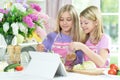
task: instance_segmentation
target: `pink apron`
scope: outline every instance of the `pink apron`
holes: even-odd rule
[[[63,41],[61,36],[60,35],[59,33],[54,40],[51,50],[55,53],[58,54],[63,58],[65,58],[68,52],[68,50],[69,42],[65,42]],[[59,37],[60,40],[58,40]]]
[[[58,34],[55,39],[52,46],[51,50],[55,53],[60,55],[61,58],[63,63],[64,63],[65,66],[72,66],[70,65],[74,62],[72,61],[73,62],[69,61],[66,61],[66,56],[70,51],[69,50],[69,46],[70,42],[65,42],[61,39],[61,41],[56,39],[59,38],[63,38]]]

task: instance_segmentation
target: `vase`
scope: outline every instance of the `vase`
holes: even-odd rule
[[[7,51],[7,46],[10,45],[16,45],[17,41],[16,37],[13,35],[9,35],[3,36],[1,33],[0,36],[0,61],[2,61],[6,59],[7,57],[7,53],[6,55]]]
[[[0,35],[0,61],[3,60],[3,59],[4,54],[5,56],[6,48],[7,45],[4,37],[1,33]]]
[[[1,62],[4,58],[5,52],[6,52],[6,48],[2,47],[0,47],[0,60]]]
[[[7,44],[3,35],[1,33],[0,35],[0,44],[2,47],[6,47],[7,45]]]
[[[14,35],[7,35],[3,37],[5,38],[5,40],[7,44],[7,45],[11,45],[12,41],[14,37]]]
[[[3,36],[1,33],[0,36],[0,46],[5,47],[7,47],[7,45],[17,45],[17,37],[13,35],[9,35]]]

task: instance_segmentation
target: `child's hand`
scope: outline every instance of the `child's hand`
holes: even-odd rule
[[[71,42],[69,46],[72,51],[80,50],[83,44],[80,42]]]
[[[45,51],[45,48],[43,44],[38,44],[36,48],[37,51],[41,51],[41,52]]]
[[[75,51],[75,50],[77,46],[75,45],[77,45],[76,42],[71,42],[69,46],[70,50]]]

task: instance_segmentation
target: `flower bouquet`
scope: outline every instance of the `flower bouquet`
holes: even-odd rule
[[[41,7],[37,4],[33,3],[29,5],[26,8],[23,4],[19,3],[13,3],[9,8],[1,9],[0,10],[0,34],[4,37],[7,44],[7,45],[11,44],[15,44],[16,46],[16,44],[25,42],[31,39],[31,41],[35,41],[39,42],[42,41],[43,37],[47,36],[45,31],[46,27],[48,27],[48,19],[49,17],[45,14],[41,12]]]

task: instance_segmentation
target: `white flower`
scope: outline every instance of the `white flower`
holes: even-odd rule
[[[12,39],[12,43],[10,44],[14,45],[17,45],[17,37],[16,36]]]
[[[17,23],[12,23],[11,25],[13,32],[14,35],[18,35],[18,31],[19,27],[18,28],[18,23],[16,22]]]
[[[0,20],[1,22],[4,15],[3,13],[0,13]]]
[[[9,29],[9,24],[10,23],[6,22],[3,24],[3,28],[4,32],[7,32]]]
[[[18,23],[20,31],[25,33],[26,35],[28,31],[28,28],[21,23]]]
[[[11,9],[13,10],[14,8],[15,7],[22,12],[26,12],[26,9],[22,4],[18,3],[14,3]]]

